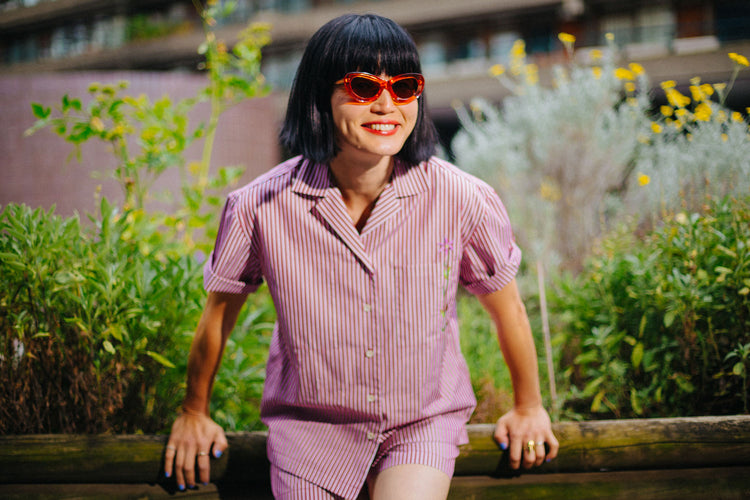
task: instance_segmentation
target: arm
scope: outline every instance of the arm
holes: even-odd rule
[[[510,465],[515,469],[521,465],[521,458],[525,468],[542,464],[545,459],[556,458],[559,445],[557,440],[552,432],[550,419],[542,404],[538,375],[536,351],[526,311],[519,294],[516,282],[513,280],[500,290],[486,295],[479,295],[478,299],[490,315],[496,327],[502,352],[510,371],[514,392],[514,407],[497,421],[494,437],[503,449],[510,447]],[[535,446],[533,451],[525,450],[526,444],[530,441],[537,443],[547,442],[550,452],[545,452],[544,446]]]
[[[181,489],[195,486],[195,471],[196,457],[201,482],[207,484],[210,479],[209,453],[212,449],[214,457],[219,457],[228,446],[223,430],[209,417],[209,401],[215,375],[219,367],[226,342],[237,320],[238,315],[246,299],[246,295],[210,292],[193,340],[188,360],[186,396],[183,403],[183,412],[174,422],[165,454],[165,476],[170,477],[174,468],[177,485]]]

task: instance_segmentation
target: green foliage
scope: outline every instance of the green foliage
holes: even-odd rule
[[[750,197],[711,202],[706,213],[680,213],[665,218],[663,225],[640,240],[629,227],[607,237],[586,264],[581,275],[560,281],[554,304],[557,314],[564,321],[566,346],[573,363],[561,368],[571,383],[569,409],[591,417],[682,416],[701,414],[729,414],[747,411],[747,378],[750,322]]]
[[[15,205],[6,206],[0,215],[0,252],[2,256],[0,296],[0,330],[3,334],[0,369],[3,382],[0,386],[0,433],[87,432],[159,430],[178,403],[180,375],[172,367],[189,346],[191,331],[201,307],[200,266],[191,256],[175,256],[161,250],[147,227],[132,213],[121,214],[104,199],[95,226],[82,226],[77,216],[65,219],[48,212]]]
[[[0,434],[62,432],[153,432],[167,429],[183,396],[188,348],[204,302],[201,261],[212,246],[223,196],[219,194],[239,178],[241,167],[222,167],[211,174],[210,162],[218,119],[229,106],[263,93],[267,89],[260,71],[260,49],[268,40],[269,26],[250,26],[230,52],[211,32],[219,13],[213,2],[204,11],[198,3],[206,28],[206,43],[199,49],[206,57],[208,86],[195,97],[175,103],[167,96],[154,100],[124,95],[128,82],[90,85],[88,102],[64,95],[57,110],[34,102],[31,109],[37,121],[27,134],[46,127],[73,144],[73,153],[80,156],[80,146],[91,139],[109,143],[117,164],[111,174],[124,191],[124,205],[119,209],[105,199],[89,224],[82,224],[77,216],[65,219],[48,212],[10,204],[0,214]],[[257,411],[251,403],[259,401],[264,374],[262,368],[274,313],[268,292],[259,292],[244,310],[214,388],[215,401],[226,407],[215,413],[215,420],[231,429],[259,427]],[[182,199],[173,213],[145,210],[151,187],[165,170],[180,169]],[[189,112],[201,101],[210,104],[209,123],[191,125]],[[185,149],[200,139],[203,143],[202,160],[185,165]]]

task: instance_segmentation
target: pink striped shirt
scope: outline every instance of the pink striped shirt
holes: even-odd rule
[[[412,168],[396,162],[392,179],[381,194],[361,233],[357,232],[326,166],[296,157],[285,162],[228,196],[215,248],[205,267],[204,282],[206,290],[236,293],[252,293],[265,279],[277,310],[277,323],[270,348],[261,414],[269,429],[268,456],[274,465],[345,497],[356,496],[381,445],[398,429],[408,429],[407,441],[459,444],[467,442],[465,424],[476,404],[466,364],[460,350],[456,312],[457,284],[478,295],[499,290],[514,277],[521,260],[504,207],[491,187],[437,157]]]

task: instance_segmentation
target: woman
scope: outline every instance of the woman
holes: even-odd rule
[[[261,415],[269,429],[268,446],[273,491],[276,498],[314,498],[433,499],[446,498],[459,445],[467,442],[465,425],[476,403],[458,340],[456,297],[458,283],[477,296],[493,318],[514,383],[515,407],[497,422],[495,436],[501,448],[510,448],[511,467],[530,467],[556,457],[558,445],[541,402],[535,350],[528,322],[514,279],[520,259],[503,205],[489,186],[433,156],[437,141],[436,130],[427,115],[417,49],[408,34],[392,21],[374,15],[347,15],[328,22],[310,40],[296,75],[281,136],[282,144],[297,155],[228,196],[214,251],[206,264],[204,282],[209,295],[189,357],[187,393],[181,414],[174,423],[166,454],[166,475],[175,474],[179,488],[195,485],[195,463],[201,483],[209,481],[209,452],[218,457],[227,445],[222,429],[208,417],[211,386],[227,338],[247,295],[266,280],[279,316],[269,354]]]

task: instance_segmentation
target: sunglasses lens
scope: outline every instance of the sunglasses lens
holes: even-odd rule
[[[378,95],[381,86],[376,82],[367,78],[361,77],[353,77],[350,82],[350,87],[353,93],[357,96],[364,99],[371,99]]]
[[[394,82],[393,82],[391,87],[396,97],[402,100],[409,99],[417,95],[419,88],[419,83],[416,77],[407,77]]]

